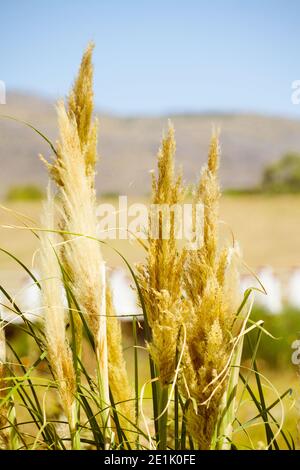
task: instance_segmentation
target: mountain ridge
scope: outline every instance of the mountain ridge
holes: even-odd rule
[[[196,180],[200,173],[201,167],[206,161],[212,125],[221,128],[221,145],[222,153],[220,173],[223,188],[235,188],[250,187],[259,184],[264,166],[289,151],[300,152],[300,121],[283,117],[238,113],[224,113],[214,114],[210,112],[198,114],[174,114],[169,116],[175,127],[177,146],[176,161],[178,165],[183,167],[184,177],[188,183]],[[168,124],[167,116],[124,117],[98,113],[100,120],[99,147],[100,160],[98,166],[97,187],[98,193],[146,194],[150,189],[150,170],[155,167],[155,159],[162,135]],[[49,149],[37,134],[22,124],[6,119],[0,119],[0,196],[4,195],[10,186],[29,183],[45,186],[47,182],[46,171],[37,154],[42,153],[48,158],[50,154]],[[55,102],[37,95],[18,92],[14,92],[7,95],[7,104],[0,107],[0,114],[10,115],[28,122],[37,128],[53,141],[57,139],[57,128],[55,112]]]

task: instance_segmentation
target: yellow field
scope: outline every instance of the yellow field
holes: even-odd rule
[[[275,269],[288,268],[296,265],[300,266],[300,196],[285,195],[281,196],[259,196],[223,197],[221,217],[229,224],[235,236],[240,242],[246,262],[254,267],[262,265],[272,265]]]
[[[270,265],[279,270],[300,264],[300,196],[244,196],[236,197],[224,196],[221,205],[221,217],[225,224],[220,225],[220,230],[223,236],[231,237],[231,229],[241,246],[245,260],[251,267],[256,268],[261,265]],[[0,247],[10,251],[24,262],[32,265],[34,253],[38,246],[36,237],[30,232],[26,230],[11,229],[0,227]],[[137,262],[144,256],[143,249],[135,242],[130,242],[126,240],[117,240],[108,243],[120,250],[130,262]],[[0,255],[0,270],[1,282],[13,287],[18,283],[19,277],[15,270],[15,265],[8,257]],[[6,206],[13,211],[18,211],[34,219],[34,224],[38,224],[41,203],[16,203]],[[109,266],[115,266],[123,264],[118,255],[108,248],[104,247],[104,255]],[[0,220],[1,226],[10,224],[21,225],[14,215],[0,209]],[[110,200],[109,202],[117,205],[117,200]],[[138,201],[145,202],[145,198]]]

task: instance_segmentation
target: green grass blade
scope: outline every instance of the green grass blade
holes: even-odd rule
[[[50,140],[50,139],[45,136],[42,132],[35,127],[29,123],[25,121],[14,117],[9,115],[0,115],[0,118],[8,119],[23,124],[31,129],[35,132],[40,136],[41,136],[44,141],[48,144],[56,156],[57,154],[57,152],[54,146]]]

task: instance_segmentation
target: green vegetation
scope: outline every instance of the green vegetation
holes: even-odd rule
[[[44,198],[44,194],[43,190],[39,187],[35,185],[29,185],[20,185],[12,186],[8,191],[6,195],[6,200],[11,202],[18,201],[34,201],[41,200]]]
[[[255,187],[251,188],[229,188],[223,191],[223,194],[227,196],[245,196],[261,194],[262,192],[261,188],[259,187]]]
[[[251,317],[252,321],[264,320],[263,328],[271,334],[274,338],[266,334],[262,334],[258,352],[258,359],[262,360],[271,368],[277,369],[278,368],[294,367],[291,360],[292,352],[291,346],[294,341],[299,338],[300,330],[300,311],[289,307],[284,308],[281,314],[277,315],[271,314],[267,311],[261,308],[256,307],[252,309]],[[246,341],[243,353],[243,358],[247,359],[251,357],[251,353],[247,344]],[[255,334],[253,334],[253,338],[257,335]]]
[[[116,199],[118,198],[120,194],[117,192],[111,191],[107,191],[109,192],[104,192],[100,194],[101,198],[104,199]]]
[[[289,153],[284,155],[281,159],[274,163],[266,167],[263,174],[262,185],[262,190],[264,191],[278,193],[300,192],[300,155],[296,153]]]
[[[248,188],[229,188],[224,191],[224,194],[231,196],[253,195],[262,194],[269,194],[300,193],[300,154],[291,152],[284,155],[277,161],[267,165],[263,172],[261,185]]]

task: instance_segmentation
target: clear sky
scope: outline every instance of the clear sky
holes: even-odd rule
[[[95,85],[96,103],[101,109],[124,115],[181,112],[222,111],[246,111],[300,117],[300,106],[291,105],[291,82],[300,78],[300,0],[292,0],[106,0],[0,0],[0,79],[5,81],[8,90],[16,89],[35,92],[54,97],[65,95],[75,74],[83,49],[89,40],[95,40]]]

